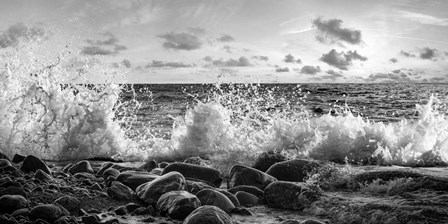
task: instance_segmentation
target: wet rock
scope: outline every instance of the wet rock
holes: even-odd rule
[[[171,218],[181,220],[185,219],[188,215],[201,205],[200,200],[194,195],[188,192],[184,191],[172,191],[164,194],[160,197],[157,203],[156,208],[160,215],[165,216],[165,215]]]
[[[5,153],[0,152],[0,159],[4,159],[10,161],[9,157],[4,154]]]
[[[162,162],[160,163],[159,164],[159,168],[163,168],[167,167],[170,163],[166,162]]]
[[[282,224],[300,224],[302,223],[296,220],[288,219],[290,220],[286,220],[282,222],[280,223]]]
[[[230,199],[223,194],[215,190],[211,189],[204,189],[197,193],[196,195],[201,202],[202,205],[211,205],[219,207],[219,208],[228,213],[233,209],[235,208],[235,206],[230,200]]]
[[[223,194],[233,203],[235,207],[239,207],[241,206],[240,203],[235,195],[236,194],[231,193],[228,191],[224,189],[217,189],[219,188],[215,189],[217,191]]]
[[[259,198],[263,198],[264,196],[264,192],[258,188],[253,186],[244,185],[240,185],[232,188],[228,190],[230,193],[235,194],[240,191],[243,191],[254,195],[258,197]]]
[[[127,186],[117,181],[113,181],[111,187],[108,188],[107,193],[109,196],[110,197],[118,200],[129,201],[133,200],[135,196],[135,192]]]
[[[173,163],[164,168],[162,175],[168,173],[172,171],[176,171],[182,174],[186,179],[199,180],[209,183],[216,187],[220,186],[222,181],[222,177],[221,173],[217,170],[212,168],[196,165],[183,163]]]
[[[155,160],[151,160],[147,162],[146,162],[142,165],[139,167],[139,169],[144,170],[148,172],[152,171],[153,169],[158,167],[158,165],[156,161]]]
[[[194,194],[195,194],[201,190],[206,189],[210,189],[215,188],[206,183],[189,180],[186,180],[186,190],[191,193]]]
[[[300,223],[301,224],[326,224],[323,222],[311,219],[307,219],[309,220],[306,220]]]
[[[27,208],[24,208],[16,210],[10,215],[14,217],[18,216],[22,216],[24,217],[29,215],[29,211],[31,211]]]
[[[151,174],[158,175],[158,176],[162,175],[163,172],[163,168],[156,168],[152,169],[149,173]]]
[[[147,207],[142,207],[135,209],[132,213],[132,214],[137,215],[148,215],[155,216],[156,214],[155,210],[153,206],[149,206]]]
[[[10,218],[10,219],[3,215],[0,215],[0,223],[3,224],[17,224],[17,222],[14,218]]]
[[[127,210],[125,206],[120,206],[114,210],[115,214],[118,215],[125,215],[127,214]]]
[[[264,194],[264,198],[266,202],[269,207],[296,210],[302,210],[310,206],[310,204],[314,202],[319,199],[322,194],[321,190],[315,186],[309,186],[303,183],[297,183],[282,181],[279,181],[272,183],[265,189]]]
[[[51,170],[50,169],[43,161],[36,157],[32,155],[28,155],[24,160],[21,167],[19,168],[25,172],[34,172],[40,169],[46,173],[49,174],[51,174]]]
[[[184,220],[183,224],[232,224],[234,223],[230,216],[219,208],[215,206],[206,205],[200,207],[195,210]]]
[[[265,172],[274,164],[278,162],[282,162],[286,160],[286,157],[283,155],[279,153],[272,151],[267,151],[269,152],[264,152],[258,156],[253,166],[253,168],[257,169],[263,172]]]
[[[103,176],[104,171],[108,169],[109,168],[114,165],[114,164],[110,162],[107,162],[103,163],[96,174],[96,175],[101,176]]]
[[[117,176],[116,180],[122,183],[127,186],[133,190],[134,190],[139,186],[145,183],[151,182],[160,176],[156,175],[150,174],[146,172],[132,171],[126,171],[121,173]]]
[[[235,194],[235,195],[242,206],[254,206],[259,204],[260,199],[256,196],[252,194],[242,191],[240,191]]]
[[[32,220],[42,219],[50,223],[52,223],[62,216],[64,214],[63,213],[60,208],[56,205],[52,204],[41,204],[43,205],[38,205],[32,208],[28,217]]]
[[[40,169],[39,169],[35,172],[34,177],[37,179],[44,182],[51,182],[53,180],[52,176],[51,176]]]
[[[127,211],[130,213],[134,212],[135,210],[141,207],[139,204],[133,203],[128,203],[127,205],[126,203],[126,207],[125,205]]]
[[[247,208],[237,207],[231,211],[232,214],[236,214],[244,216],[253,216],[253,215]]]
[[[235,165],[230,169],[230,173],[229,175],[230,179],[229,184],[230,184],[229,188],[234,187],[241,185],[246,185],[253,186],[257,187],[262,190],[268,185],[273,182],[277,181],[277,179],[256,169],[249,167],[241,165]]]
[[[84,179],[95,180],[96,178],[93,174],[85,172],[80,172],[75,174],[74,173],[74,177],[77,179]]]
[[[159,177],[158,177],[152,181],[141,185],[136,188],[136,191],[138,198],[148,204],[156,204],[159,198],[164,194],[168,192],[173,191],[185,190],[185,178],[180,173],[176,172],[171,172]]]
[[[0,159],[0,168],[3,168],[8,166],[12,166],[11,162],[9,160],[5,159]]]
[[[79,211],[81,207],[81,202],[76,198],[72,196],[67,195],[65,196],[60,197],[53,202],[56,203],[60,205],[66,209],[70,214],[77,214]]]
[[[69,170],[68,168],[68,172],[74,175],[74,174],[81,173],[88,173],[93,174],[94,172],[91,165],[89,161],[85,160],[84,160],[74,164]]]
[[[118,177],[118,176],[120,173],[121,172],[114,168],[109,168],[105,170],[102,175],[103,178],[106,179],[110,176],[117,177]]]
[[[87,215],[89,216],[85,216],[81,218],[81,221],[85,224],[99,224],[100,222],[100,220],[98,216],[96,215]]]
[[[318,162],[309,160],[294,159],[286,161],[277,163],[271,166],[266,172],[268,174],[276,178],[281,181],[302,182],[308,175],[321,165]]]
[[[19,195],[4,195],[0,197],[0,214],[7,213],[9,214],[12,213],[17,210],[20,209],[28,207],[29,203],[23,196]]]
[[[13,157],[13,158],[12,162],[17,164],[18,163],[23,162],[26,157],[23,155],[19,154],[15,154]]]
[[[7,195],[20,195],[26,197],[27,193],[26,192],[23,188],[23,187],[10,186],[5,189],[0,189],[0,196]]]

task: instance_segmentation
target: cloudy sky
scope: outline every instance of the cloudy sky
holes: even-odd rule
[[[375,1],[359,0],[151,0],[1,0],[0,5],[0,51],[15,47],[36,37],[43,37],[55,47],[70,44],[83,57],[100,57],[106,63],[126,71],[129,82],[141,83],[202,82],[214,82],[218,79],[236,82],[448,82],[448,0],[379,0]]]

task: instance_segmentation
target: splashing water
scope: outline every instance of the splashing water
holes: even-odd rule
[[[250,165],[260,153],[275,150],[296,157],[364,164],[381,163],[411,166],[420,165],[424,166],[443,165],[448,162],[448,121],[440,111],[444,109],[435,97],[431,97],[426,105],[417,105],[418,118],[414,120],[404,119],[395,123],[372,122],[360,116],[356,116],[346,108],[340,109],[338,115],[326,114],[322,116],[311,116],[303,106],[306,102],[299,88],[288,97],[283,97],[278,89],[262,89],[257,85],[229,85],[225,88],[218,84],[209,98],[197,102],[195,107],[187,110],[185,116],[176,118],[170,139],[155,138],[150,127],[137,135],[133,134],[132,126],[139,103],[134,98],[124,101],[120,99],[122,78],[120,71],[112,70],[98,59],[73,56],[67,48],[54,59],[37,56],[42,50],[34,45],[26,45],[1,54],[3,65],[0,71],[0,150],[11,157],[14,153],[33,154],[48,160],[77,160],[92,157],[115,157],[127,160],[139,160],[155,158],[166,159],[179,159],[197,155],[209,157],[215,167],[225,171],[231,166],[238,163]]]

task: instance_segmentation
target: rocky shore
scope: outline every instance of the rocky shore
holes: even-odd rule
[[[145,163],[127,163],[86,160],[67,164],[47,163],[34,156],[24,156],[16,154],[12,159],[0,154],[0,224],[37,224],[54,223],[59,224],[168,223],[203,224],[252,223],[311,224],[328,223],[448,223],[448,173],[445,168],[415,169],[398,167],[372,166],[355,167],[325,162],[298,159],[287,159],[278,154],[266,153],[261,156],[255,164],[235,165],[226,174],[217,170],[206,160],[197,157],[193,157],[181,162],[149,161]]]

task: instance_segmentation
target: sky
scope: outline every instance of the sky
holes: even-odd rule
[[[309,82],[342,83],[350,82],[363,83],[392,82],[448,82],[448,1],[444,0],[283,0],[0,0],[0,51],[10,49],[35,38],[42,37],[56,48],[69,44],[80,57],[98,57],[106,64],[124,70],[130,83],[200,83],[221,81],[226,82],[256,82],[299,83]]]

